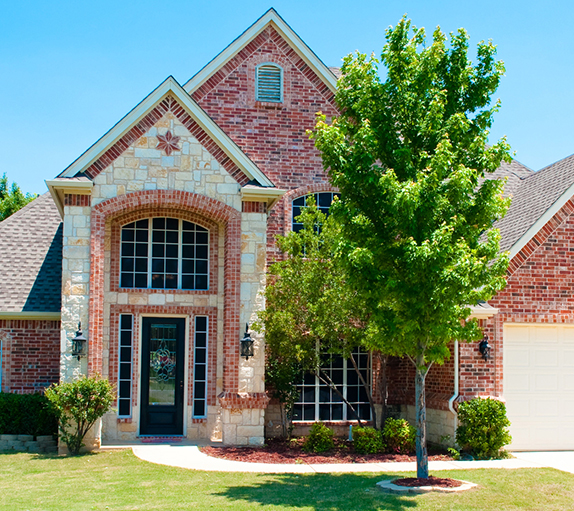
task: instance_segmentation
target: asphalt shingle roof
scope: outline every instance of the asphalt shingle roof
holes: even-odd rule
[[[62,243],[62,222],[55,204],[50,194],[46,193],[0,223],[0,311],[11,312],[59,312],[61,307]]]
[[[512,194],[512,203],[506,216],[495,225],[501,230],[501,250],[509,250],[526,232],[566,191],[574,182],[574,154],[545,168],[534,173],[523,167],[527,171],[522,171],[515,165],[513,170],[511,163],[509,172],[515,171],[516,176],[507,184],[507,193]]]

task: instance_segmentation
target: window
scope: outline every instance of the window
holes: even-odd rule
[[[260,64],[256,69],[256,100],[264,102],[275,102],[279,103],[283,101],[283,69],[276,64],[266,63],[264,64]]]
[[[306,374],[299,388],[300,392],[299,401],[294,405],[293,421],[335,421],[356,420],[356,416],[348,405],[344,403],[340,396],[313,374]],[[322,368],[344,396],[359,414],[361,420],[371,420],[371,412],[367,393],[358,376],[350,360],[344,360],[339,356],[330,356],[325,361]],[[371,384],[371,371],[369,354],[358,349],[353,355],[361,374],[367,383]]]
[[[207,417],[207,385],[208,381],[207,372],[208,342],[208,317],[204,316],[196,316],[195,321],[194,350],[194,369],[193,376],[194,380],[193,389],[193,418],[202,418]]]
[[[118,417],[131,417],[132,369],[132,353],[133,331],[133,316],[130,314],[121,314],[119,322],[119,358],[118,387],[117,391],[118,395]]]
[[[303,196],[293,200],[292,207],[292,230],[296,232],[300,231],[303,227],[303,225],[295,220],[301,213],[303,206],[304,208],[307,204],[308,197],[314,196],[316,205],[320,211],[326,215],[329,215],[329,209],[335,197],[340,197],[340,193],[334,192],[320,192],[314,194]]]
[[[207,290],[209,285],[209,231],[201,226],[180,219],[170,218],[155,218],[139,220],[123,226],[121,230],[121,249],[120,288],[141,288]]]

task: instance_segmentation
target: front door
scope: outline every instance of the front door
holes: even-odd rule
[[[140,433],[144,435],[183,435],[184,381],[184,338],[185,318],[158,318],[144,317],[142,325],[142,363],[141,416]]]

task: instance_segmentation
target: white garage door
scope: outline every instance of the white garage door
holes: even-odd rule
[[[508,417],[512,424],[510,429],[513,439],[510,449],[521,450],[574,450],[574,326],[513,325],[505,323],[504,330],[504,395],[506,402]]]

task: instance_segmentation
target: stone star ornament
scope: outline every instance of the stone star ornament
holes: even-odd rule
[[[178,144],[180,137],[172,135],[171,131],[167,131],[165,135],[157,135],[158,142],[157,149],[164,150],[168,157],[174,151],[180,150]]]

